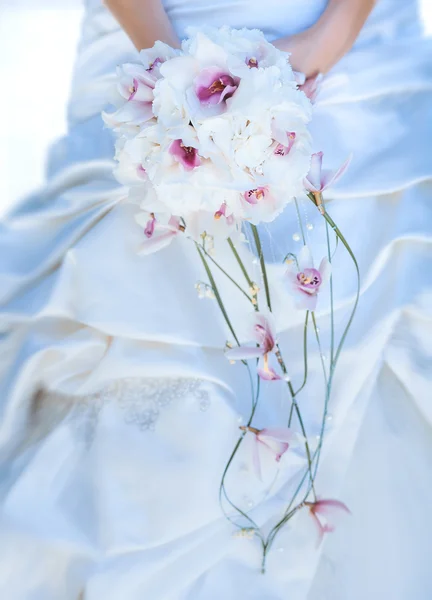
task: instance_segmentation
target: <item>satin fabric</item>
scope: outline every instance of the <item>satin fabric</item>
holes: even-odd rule
[[[192,247],[182,241],[145,260],[135,254],[142,236],[133,219],[134,207],[124,202],[125,192],[112,177],[113,139],[102,126],[100,112],[106,105],[116,65],[137,58],[133,46],[98,0],[88,2],[69,106],[69,134],[51,149],[48,185],[13,209],[1,225],[0,251],[1,494],[0,591],[14,600],[84,599],[243,600],[380,600],[430,600],[432,587],[427,558],[431,531],[428,512],[432,491],[428,477],[432,460],[431,413],[432,326],[431,316],[432,78],[431,41],[421,37],[415,2],[379,1],[352,51],[326,77],[315,111],[312,130],[317,150],[323,150],[328,167],[335,167],[353,151],[353,165],[328,198],[328,209],[358,256],[362,279],[359,309],[336,374],[318,483],[320,496],[341,498],[354,513],[317,550],[306,517],[300,514],[276,541],[265,577],[259,573],[259,547],[254,541],[235,538],[217,503],[219,477],[249,408],[248,378],[240,365],[231,367],[220,352],[228,335],[215,303],[197,299],[193,283],[205,277]],[[326,6],[322,0],[262,3],[237,0],[211,3],[180,0],[166,3],[167,11],[181,37],[187,25],[222,24],[262,28],[270,40],[311,26]],[[280,258],[286,250],[299,250],[298,226],[293,205],[277,221],[261,231],[271,279],[280,340],[293,381],[302,381],[302,318],[280,286]],[[231,493],[265,528],[281,512],[304,459],[295,452],[284,459],[271,487],[254,480],[247,444],[229,480]],[[130,422],[121,408],[126,399],[104,389],[112,382],[134,379],[145,383],[157,377],[161,399],[172,389],[173,377],[198,382],[202,395],[187,391],[165,409],[158,409],[153,431],[141,430],[142,420]],[[310,439],[318,436],[324,399],[320,358],[311,335],[308,391],[300,398]],[[349,258],[340,247],[335,258],[335,326],[340,336],[355,295],[355,277]],[[287,419],[282,386],[266,382],[256,423],[270,425]],[[305,231],[316,256],[326,254],[325,233],[320,218],[305,198],[300,204],[310,227]],[[235,323],[247,308],[222,278],[218,280]],[[328,299],[324,294],[317,313],[324,348],[328,348]],[[252,253],[245,249],[243,258],[256,279],[260,277]],[[95,395],[102,391],[102,408],[96,410]],[[87,408],[77,414],[76,407],[82,400]],[[91,440],[85,434],[91,421]]]

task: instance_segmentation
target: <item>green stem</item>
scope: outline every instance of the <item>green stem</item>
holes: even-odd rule
[[[223,504],[223,497],[227,501],[230,506],[239,514],[247,520],[264,545],[264,540],[259,528],[253,519],[239,507],[232,502],[227,493],[225,486],[225,481],[229,468],[237,453],[246,434],[242,434],[238,440],[223,472],[219,489],[219,500],[222,511],[227,519],[238,528],[242,528],[225,510]],[[196,244],[197,249],[202,261],[220,309],[229,328],[235,340],[239,345],[239,342],[228,316],[212,273],[203,253],[206,251]],[[252,405],[252,412],[249,420],[249,424],[251,423],[258,403],[259,391],[259,380],[257,384],[257,392],[255,396],[251,372],[248,364],[244,363],[248,370],[251,386],[253,400]]]
[[[329,285],[330,289],[331,327],[331,333],[330,352],[331,364],[333,364],[334,356],[334,308],[333,285],[333,275],[331,271]],[[332,257],[330,245],[329,226],[328,222],[326,220],[326,235],[328,258],[331,267],[332,263]]]
[[[217,302],[221,311],[234,339],[239,346],[240,344],[230,320],[226,311],[212,274],[207,262],[204,256],[202,248],[197,244],[196,245],[197,249],[205,269],[214,293]]]
[[[351,258],[355,267],[357,279],[357,284],[356,295],[353,308],[340,340],[333,360],[330,366],[329,378],[327,383],[326,396],[323,419],[321,431],[320,442],[315,453],[316,461],[314,471],[315,477],[318,469],[321,453],[323,436],[325,427],[334,374],[337,364],[357,309],[360,295],[360,272],[358,264],[354,254],[351,249],[348,243],[333,220],[326,211],[323,215],[327,222],[334,231],[345,247]]]
[[[260,263],[263,280],[265,291],[267,305],[270,312],[272,312],[269,285],[266,271],[266,267],[263,253],[260,239],[258,231],[255,225],[251,225],[251,227]]]
[[[305,322],[304,326],[303,339],[303,348],[304,370],[304,376],[303,381],[300,387],[296,390],[294,395],[297,396],[301,390],[305,387],[307,380],[308,371],[307,348],[307,337],[308,327],[309,311],[306,311]]]
[[[339,229],[326,211],[323,215],[327,222],[335,232],[337,236],[342,242],[353,261],[356,270],[357,278],[357,290],[354,305],[349,319],[337,348],[334,359],[331,363],[329,377],[326,387],[326,396],[320,438],[318,446],[313,455],[312,462],[316,461],[314,467],[313,479],[315,479],[317,473],[322,446],[329,399],[331,391],[334,372],[347,335],[355,315],[359,299],[360,291],[360,274],[358,264],[354,254]],[[304,503],[307,499],[312,487],[308,487],[301,502],[296,507],[292,508],[298,495],[302,488],[308,474],[307,471],[302,477],[286,510],[284,516],[278,524],[270,531],[265,544],[265,550],[267,554],[278,532],[289,520]],[[314,316],[312,315],[316,334],[319,347],[320,347],[319,337]],[[322,362],[324,372],[325,374],[325,368]]]
[[[297,215],[298,220],[301,232],[303,244],[306,245],[306,240],[304,232],[303,225],[301,217],[297,199],[295,199],[295,203]]]
[[[208,253],[203,247],[200,247],[201,249],[205,254],[208,259],[212,261],[212,262],[237,288],[248,300],[251,304],[252,302],[251,298],[243,288],[224,270]]]
[[[228,243],[232,251],[247,282],[250,288],[251,287],[253,286],[253,283],[249,276],[245,267],[231,239],[232,238],[228,238]]]
[[[311,314],[315,334],[317,342],[318,349],[319,351],[321,364],[323,369],[324,379],[326,383],[326,388],[327,386],[327,373],[325,363],[323,357],[323,355],[321,343],[319,335],[318,328],[316,321],[315,314],[313,311]],[[331,366],[332,362],[330,365],[330,369],[332,367]]]

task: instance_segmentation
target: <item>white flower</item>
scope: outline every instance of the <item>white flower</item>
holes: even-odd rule
[[[165,219],[174,215],[181,220],[189,237],[198,241],[204,232],[218,240],[237,235],[244,220],[255,224],[272,221],[294,197],[303,191],[303,182],[309,171],[311,151],[311,139],[307,128],[311,115],[311,104],[304,94],[298,90],[295,76],[285,54],[266,41],[262,33],[257,30],[203,27],[201,31],[194,31],[182,45],[182,51],[174,51],[161,42],[140,54],[141,65],[125,65],[118,70],[117,111],[104,117],[106,122],[117,133],[116,157],[118,164],[116,175],[121,182],[130,186],[129,200],[139,204],[146,214],[163,215]],[[153,223],[157,232],[163,226],[160,215]]]

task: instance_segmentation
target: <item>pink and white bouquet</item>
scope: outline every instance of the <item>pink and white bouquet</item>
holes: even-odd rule
[[[223,28],[194,31],[178,51],[160,42],[140,53],[140,63],[122,65],[117,69],[116,112],[104,115],[105,123],[116,132],[116,177],[128,187],[128,200],[140,206],[136,219],[143,232],[142,254],[154,253],[183,236],[195,244],[209,280],[204,286],[206,295],[217,300],[233,340],[225,349],[228,359],[243,365],[260,379],[285,382],[287,389],[287,423],[275,428],[253,426],[259,395],[259,382],[251,391],[253,400],[250,418],[241,429],[240,438],[228,463],[228,467],[246,435],[255,435],[253,460],[258,478],[262,475],[260,452],[271,453],[278,463],[295,440],[303,440],[307,465],[302,480],[279,523],[266,537],[250,516],[230,499],[226,486],[227,467],[222,478],[220,493],[222,507],[228,519],[242,531],[251,532],[262,542],[264,559],[278,531],[298,510],[309,508],[313,520],[327,508],[347,510],[341,502],[317,499],[314,485],[322,444],[312,453],[297,398],[306,385],[307,360],[304,383],[296,389],[289,377],[272,319],[271,291],[257,225],[275,220],[288,204],[303,196],[312,201],[338,239],[345,245],[357,266],[348,244],[324,208],[322,192],[344,172],[347,162],[335,174],[322,171],[322,153],[312,154],[312,142],[308,127],[312,114],[312,102],[316,94],[316,82],[303,82],[290,66],[288,55],[277,49],[257,30]],[[321,288],[331,281],[331,254],[322,258],[317,269],[305,240],[301,252],[287,254],[286,290],[295,296],[297,305],[305,314],[305,336],[312,320],[318,338],[314,313]],[[212,266],[218,266],[218,245],[229,246],[245,277],[245,291],[229,274],[224,273],[251,302],[251,346],[240,343],[212,274]],[[253,280],[236,249],[244,240],[245,227],[251,230],[262,274],[258,284]],[[325,382],[322,434],[324,430],[334,370],[346,333],[331,358]],[[319,521],[321,534],[331,529]],[[291,427],[295,417],[298,431]],[[264,298],[259,295],[260,288],[265,290]]]
[[[131,186],[130,199],[138,202],[143,211],[138,218],[145,228],[148,243],[143,246],[143,252],[150,252],[170,242],[176,233],[185,233],[197,241],[204,231],[210,236],[225,239],[235,234],[245,220],[254,224],[272,221],[294,197],[301,194],[310,163],[311,141],[307,126],[311,118],[311,102],[299,89],[286,55],[267,42],[260,31],[222,29],[197,32],[183,44],[181,51],[175,51],[161,42],[140,54],[141,64],[126,64],[118,68],[118,110],[104,119],[118,134],[116,158],[118,162],[117,175],[119,180]]]

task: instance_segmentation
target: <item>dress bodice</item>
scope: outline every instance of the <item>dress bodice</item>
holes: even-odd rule
[[[267,38],[271,40],[296,33],[309,27],[316,22],[326,7],[328,0],[263,0],[212,0],[205,2],[201,0],[163,0],[166,10],[179,36],[184,38],[187,26],[199,26],[205,23],[216,26],[228,25],[238,28],[257,28],[263,31]],[[364,28],[358,41],[362,43],[377,37],[391,37],[402,32],[417,30],[418,22],[417,0],[378,0],[376,6]]]
[[[316,22],[326,7],[329,0],[247,0],[163,0],[166,11],[176,31],[181,38],[185,37],[187,27],[207,25],[218,26],[227,25],[238,28],[257,28],[263,31],[267,38],[271,40],[296,33],[309,27]],[[367,44],[372,41],[409,35],[418,34],[420,27],[418,0],[377,0],[376,5],[358,38],[357,45]],[[93,10],[101,6],[101,0],[84,0],[88,9]]]

